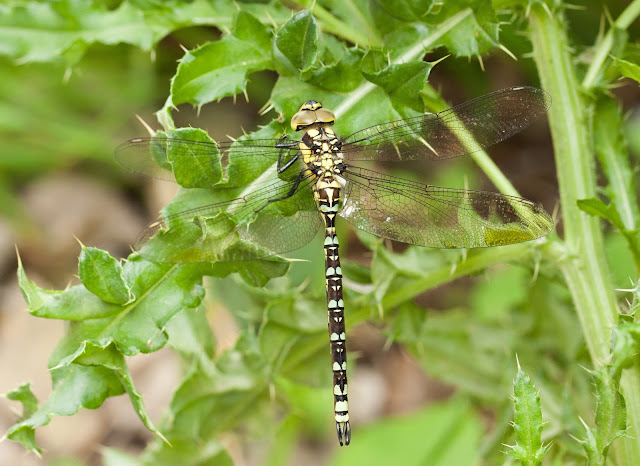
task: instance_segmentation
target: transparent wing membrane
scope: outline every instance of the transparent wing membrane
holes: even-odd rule
[[[173,138],[151,137],[132,139],[118,146],[115,151],[115,158],[117,162],[134,173],[141,174],[164,180],[175,181],[171,161],[183,157],[191,157],[202,161],[206,164],[220,160],[221,165],[226,166],[235,158],[254,158],[263,163],[276,163],[281,153],[283,157],[294,157],[298,151],[295,141],[279,139],[240,140],[231,142],[211,142],[195,141]],[[293,147],[287,148],[287,143]]]
[[[370,127],[354,133],[344,139],[342,150],[346,161],[368,160],[389,161],[414,160],[438,160],[451,158],[474,152],[502,141],[521,131],[546,112],[551,102],[548,94],[540,89],[529,87],[518,87],[498,91],[478,98],[441,112],[403,120],[399,120]]]
[[[549,214],[539,205],[521,198],[488,192],[445,188],[418,183],[356,167],[351,167],[342,174],[347,181],[343,208],[339,214],[355,226],[374,235],[416,245],[439,248],[470,248],[505,245],[531,240],[545,235],[552,229],[553,221]]]
[[[295,188],[295,182],[285,182],[279,179],[269,181],[245,196],[184,211],[170,215],[152,224],[139,235],[135,248],[147,259],[158,262],[189,262],[253,260],[287,252],[300,248],[312,240],[323,222],[315,207],[310,187],[311,179],[307,177],[300,182],[292,196],[277,200],[288,195],[291,189]]]

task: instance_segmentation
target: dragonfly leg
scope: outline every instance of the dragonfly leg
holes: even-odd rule
[[[277,168],[277,173],[280,174],[282,173],[297,161],[299,154],[297,154],[290,159],[290,160],[283,164],[284,153],[284,149],[289,149],[296,146],[298,142],[285,142],[287,138],[286,136],[283,136],[275,146],[281,149],[278,157]]]
[[[270,199],[262,206],[255,211],[257,213],[268,206],[271,203],[281,201],[289,198],[293,196],[297,190],[300,184],[305,178],[306,170],[301,170],[298,177],[292,186],[286,194],[280,197]]]

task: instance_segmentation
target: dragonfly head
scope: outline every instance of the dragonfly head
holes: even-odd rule
[[[335,115],[329,110],[323,108],[321,103],[313,100],[310,100],[303,104],[291,120],[291,126],[293,130],[298,131],[317,123],[322,123],[332,125],[335,121]]]

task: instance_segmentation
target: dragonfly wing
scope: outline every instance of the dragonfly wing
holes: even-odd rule
[[[277,179],[264,182],[250,193],[234,199],[199,207],[167,216],[161,220],[152,224],[139,235],[136,247],[145,258],[157,262],[192,262],[253,260],[291,251],[302,247],[314,237],[323,222],[315,209],[309,183],[313,181],[308,178],[299,183]],[[295,193],[285,199],[275,200],[289,194],[295,188]]]
[[[459,156],[477,151],[506,139],[522,130],[546,112],[551,102],[550,96],[543,90],[531,87],[513,87],[488,94],[441,112],[403,120],[399,120],[370,127],[354,133],[344,139],[342,149],[345,160],[372,160],[387,161],[410,160],[440,160]]]
[[[350,167],[343,173],[347,183],[345,187],[345,198],[340,215],[357,227],[372,234],[398,241],[423,246],[441,248],[467,248],[505,245],[528,241],[545,235],[552,229],[553,221],[549,214],[539,205],[525,199],[496,193],[446,188],[418,183],[356,167]]]
[[[124,142],[115,149],[114,156],[117,162],[133,173],[146,175],[154,178],[171,181],[176,181],[170,167],[166,154],[166,150],[167,139],[159,138],[137,138]]]
[[[231,142],[216,142],[196,141],[174,138],[150,137],[152,138],[138,138],[127,141],[116,148],[114,156],[117,162],[132,172],[165,180],[176,181],[172,172],[173,163],[183,157],[194,158],[206,171],[206,166],[212,164],[219,164],[226,165],[230,160],[249,157],[259,160],[263,163],[276,163],[280,155],[285,161],[297,154],[298,148],[294,141],[279,139],[269,139],[239,140]]]

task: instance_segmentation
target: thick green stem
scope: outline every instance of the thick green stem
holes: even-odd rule
[[[550,93],[554,101],[549,113],[549,121],[553,138],[560,193],[566,248],[571,260],[563,262],[563,271],[569,283],[593,361],[597,364],[605,360],[609,353],[609,337],[611,329],[617,318],[617,308],[603,251],[603,240],[598,220],[581,211],[577,205],[577,200],[596,197],[596,184],[593,151],[589,143],[590,139],[587,123],[587,110],[578,93],[579,88],[569,54],[569,47],[562,22],[552,17],[540,4],[534,4],[531,10],[530,23],[534,54],[543,87]]]
[[[572,295],[591,357],[596,366],[606,361],[609,356],[609,342],[611,330],[617,319],[618,310],[606,260],[604,254],[603,239],[598,220],[580,211],[577,206],[577,200],[596,196],[596,185],[593,150],[591,146],[587,115],[588,111],[579,94],[579,86],[572,63],[569,46],[560,12],[549,13],[541,3],[532,5],[530,17],[530,32],[534,56],[543,86],[552,96],[554,101],[549,113],[549,119],[555,152],[565,238],[565,259],[559,263]],[[615,450],[619,461],[624,464],[633,464],[640,456],[640,436],[634,435],[635,439],[625,439],[624,451]],[[628,412],[630,425],[638,426],[640,422],[640,406],[633,401],[635,397],[629,397]],[[622,382],[623,391],[634,390],[636,375],[630,374]]]

